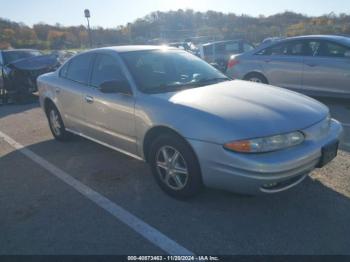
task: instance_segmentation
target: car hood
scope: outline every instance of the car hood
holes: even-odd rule
[[[45,55],[41,56],[37,56],[19,60],[9,64],[8,66],[15,69],[23,71],[36,71],[51,68],[57,67],[58,65],[58,61],[56,57],[52,55]]]
[[[212,121],[205,127],[214,129],[218,125],[226,130],[225,133],[229,132],[239,134],[239,139],[261,137],[290,132],[304,129],[324,119],[330,113],[326,106],[311,98],[297,93],[276,87],[244,81],[235,80],[198,88],[190,89],[175,93],[160,94],[161,97],[176,106],[184,107],[191,111],[195,111],[198,118],[198,111],[207,116],[207,122]],[[196,123],[196,119],[188,119],[188,126]]]

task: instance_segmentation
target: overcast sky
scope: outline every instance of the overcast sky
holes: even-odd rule
[[[238,14],[246,14],[256,16],[261,14],[265,15],[269,15],[288,10],[298,12],[309,15],[318,15],[327,14],[331,12],[340,13],[350,13],[350,0],[249,0],[245,1],[241,0],[143,0],[81,0],[0,0],[0,17],[9,19],[18,22],[23,22],[29,25],[40,22],[52,24],[59,23],[63,25],[76,25],[85,24],[83,13],[84,8],[90,8],[92,16],[91,20],[92,26],[114,27],[125,24],[156,10],[164,11],[190,8],[199,11],[215,10],[227,13],[232,12]]]

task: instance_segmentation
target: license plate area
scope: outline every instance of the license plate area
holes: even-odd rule
[[[323,167],[333,160],[337,155],[339,145],[339,141],[335,141],[331,143],[330,143],[322,148],[322,155],[320,161],[318,165],[319,168]]]

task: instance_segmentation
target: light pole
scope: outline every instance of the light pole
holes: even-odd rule
[[[91,31],[89,19],[91,16],[90,17],[90,13],[89,9],[85,9],[84,12],[85,17],[87,20],[88,26],[88,30],[89,40],[90,48],[92,48],[92,40]]]

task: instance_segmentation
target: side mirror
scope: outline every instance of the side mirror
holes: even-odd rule
[[[98,89],[103,93],[119,93],[129,95],[133,94],[128,83],[124,80],[111,80],[113,81],[108,81],[104,82],[100,85]]]

